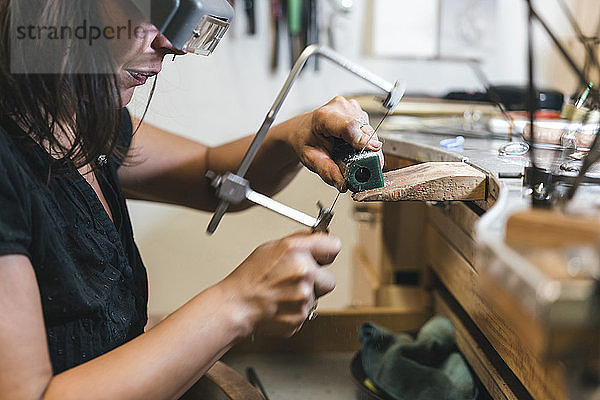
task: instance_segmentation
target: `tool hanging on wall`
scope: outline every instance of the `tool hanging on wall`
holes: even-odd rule
[[[303,40],[302,35],[302,0],[287,0],[287,22],[290,51],[290,65],[294,65],[302,50],[304,48],[302,44]]]
[[[303,3],[302,27],[303,31],[303,49],[309,45],[314,44],[318,44],[319,31],[317,13],[317,0],[304,0]],[[318,57],[313,60],[315,68],[315,71],[318,71]]]
[[[244,0],[244,8],[247,18],[247,33],[250,35],[256,35],[256,19],[255,0]]]
[[[280,32],[283,27],[281,22],[283,15],[283,8],[281,0],[270,0],[270,14],[271,36],[271,54],[270,67],[272,74],[277,70],[279,62]]]
[[[307,46],[311,44],[319,44],[319,39],[320,35],[319,33],[320,29],[319,24],[319,13],[318,0],[311,0],[311,6],[310,11],[311,9],[310,28],[311,36],[310,41],[307,42]],[[314,62],[315,67],[315,71],[319,71],[319,61],[317,57]]]
[[[271,49],[270,64],[271,72],[275,72],[279,66],[280,47],[282,42],[281,36],[286,30],[289,49],[290,66],[293,66],[303,49],[312,44],[319,44],[320,33],[319,30],[319,0],[270,0]],[[317,57],[314,61],[315,70],[318,71],[319,61]]]
[[[313,56],[321,56],[384,91],[387,95],[383,103],[384,107],[390,111],[394,110],[404,94],[406,85],[397,81],[393,84],[348,60],[327,47],[316,45],[311,45],[304,50],[294,65],[287,79],[270,109],[238,168],[236,173],[226,173],[222,175],[209,171],[207,175],[216,191],[219,202],[207,229],[208,234],[214,233],[230,204],[237,204],[243,201],[248,200],[263,206],[310,227],[315,231],[326,231],[333,215],[330,208],[320,207],[319,215],[315,218],[273,200],[252,190],[248,181],[244,178],[261,145],[299,73],[306,64],[307,60]]]

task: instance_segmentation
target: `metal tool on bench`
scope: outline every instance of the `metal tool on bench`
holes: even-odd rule
[[[248,180],[231,173],[221,176],[209,170],[207,176],[212,182],[213,187],[217,188],[217,194],[219,198],[231,204],[238,204],[245,200],[255,203],[300,223],[308,227],[312,228],[313,232],[320,231],[326,231],[333,215],[330,208],[324,208],[318,203],[319,209],[319,215],[315,218],[272,199],[251,189]]]
[[[219,175],[211,171],[206,175],[211,181],[220,200],[207,229],[208,234],[214,233],[230,204],[236,204],[248,199],[253,202],[310,227],[315,231],[326,231],[333,215],[331,208],[320,207],[319,214],[315,219],[252,190],[248,181],[244,178],[267,133],[274,121],[296,78],[310,57],[317,55],[328,60],[379,88],[387,94],[383,106],[391,112],[397,105],[404,94],[406,85],[399,82],[391,83],[350,61],[327,47],[318,45],[310,45],[300,55],[252,142],[235,174],[230,172],[223,175]]]

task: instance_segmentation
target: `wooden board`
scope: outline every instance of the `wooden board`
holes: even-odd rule
[[[455,223],[471,238],[475,239],[475,225],[479,219],[479,215],[466,203],[462,202],[452,202],[448,204],[447,213],[454,223]]]
[[[382,238],[383,249],[382,254],[383,269],[387,270],[408,272],[412,271],[419,272],[423,270],[424,262],[423,252],[425,216],[425,203],[421,202],[405,201],[407,202],[389,203],[383,203]]]
[[[373,271],[377,274],[379,283],[388,284],[394,283],[394,273],[399,272],[414,273],[419,274],[423,269],[423,241],[425,214],[425,202],[408,202],[382,203],[374,202],[354,203],[354,218],[358,223],[358,235],[357,246]]]
[[[431,205],[427,207],[427,219],[428,223],[434,226],[438,232],[442,234],[460,253],[471,265],[474,265],[475,259],[476,248],[474,239],[462,230],[459,225],[452,220],[449,214],[445,212],[442,208]]]
[[[385,172],[418,164],[419,162],[414,160],[398,157],[393,155],[385,154],[385,164],[382,170]]]
[[[419,201],[473,200],[486,200],[486,174],[462,162],[428,162],[390,171],[384,173],[384,187],[356,193],[352,196],[355,201],[404,201],[408,200]]]
[[[255,387],[250,384],[247,380],[236,371],[222,362],[217,361],[198,382],[191,387],[179,400],[199,400],[203,399],[224,400],[265,400]]]
[[[351,304],[356,307],[375,306],[376,304],[376,293],[382,283],[381,278],[373,268],[372,268],[359,247],[355,247],[353,252],[352,269],[352,293]],[[387,283],[391,283],[391,273],[390,275],[390,279]]]
[[[386,285],[379,288],[376,292],[376,298],[375,302],[378,307],[392,307],[408,311],[429,309],[431,306],[430,293],[420,286],[398,285]]]
[[[506,240],[509,244],[514,245],[560,247],[579,244],[596,244],[600,236],[600,218],[596,216],[587,216],[569,215],[550,210],[529,209],[517,212],[508,218],[506,226]],[[532,235],[533,230],[536,234]]]
[[[388,284],[393,282],[393,278],[392,269],[383,269],[384,249],[382,233],[383,225],[382,219],[383,214],[382,210],[385,203],[371,203],[354,203],[353,219],[357,222],[358,228],[357,249],[361,254],[354,254],[353,265],[365,261],[377,272],[378,282]],[[367,304],[358,304],[361,305],[369,305]]]
[[[361,348],[358,339],[359,326],[366,321],[372,322],[387,328],[393,332],[416,332],[431,316],[431,310],[422,310],[408,311],[390,307],[365,307],[331,311],[318,311],[318,317],[311,321],[307,321],[299,332],[289,339],[284,338],[256,336],[254,340],[248,339],[236,345],[230,352],[241,353],[305,353],[357,351]]]
[[[524,309],[520,301],[500,286],[496,280],[487,274],[481,274],[480,279],[480,291],[486,298],[490,306],[499,315],[521,333],[520,339],[526,347],[533,349],[534,356],[547,362],[568,360],[572,366],[579,359],[589,360],[588,365],[598,364],[600,356],[600,337],[597,329],[594,325],[582,326],[565,324],[561,326],[546,326]]]

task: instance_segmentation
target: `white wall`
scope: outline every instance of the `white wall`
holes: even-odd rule
[[[258,0],[258,36],[250,37],[244,34],[245,17],[242,12],[232,31],[209,58],[190,56],[178,57],[175,62],[166,61],[146,121],[211,145],[217,145],[257,130],[286,76],[287,58],[286,44],[282,44],[281,69],[275,76],[270,74],[268,61],[270,57],[267,0]],[[137,240],[150,274],[150,313],[167,313],[199,291],[223,277],[260,243],[299,230],[299,226],[266,211],[257,209],[225,217],[216,235],[208,237],[204,232],[209,216],[198,212],[172,207],[130,202]],[[439,94],[458,88],[481,89],[468,67],[457,63],[371,59],[361,55],[366,0],[355,0],[354,10],[336,31],[339,45],[338,51],[390,80],[407,79],[409,92]],[[482,67],[493,83],[526,83],[525,13],[524,0],[497,0],[497,24],[494,47]],[[278,120],[321,105],[337,94],[347,94],[371,90],[369,86],[346,73],[322,62],[320,72],[306,71],[296,84],[283,108]],[[338,288],[320,303],[322,307],[340,307],[350,303],[350,282],[351,248],[356,239],[350,216],[351,202],[346,195],[338,205],[331,232],[341,236],[345,249],[333,268],[338,278]],[[333,199],[335,192],[310,173],[302,173],[277,199],[312,214],[316,213],[315,202],[320,199],[326,204]],[[536,42],[538,56],[539,84],[572,90],[572,81],[563,77],[564,67],[549,50],[549,44],[538,31]],[[541,0],[536,3],[563,32],[567,32],[551,0]],[[141,114],[148,93],[143,89],[138,92],[131,108],[134,113]]]

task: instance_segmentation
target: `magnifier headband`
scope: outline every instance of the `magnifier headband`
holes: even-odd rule
[[[154,25],[168,38],[175,48],[186,52],[208,56],[212,53],[228,29],[234,16],[233,9],[227,0],[132,0],[149,20]]]

